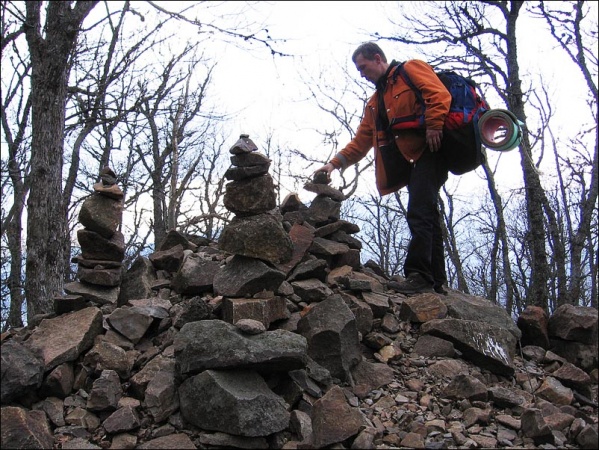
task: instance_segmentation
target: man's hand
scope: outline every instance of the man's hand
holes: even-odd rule
[[[426,142],[430,150],[434,152],[438,151],[441,147],[441,142],[443,135],[443,130],[438,130],[426,129]]]
[[[331,174],[335,168],[333,164],[329,163],[326,164],[318,169],[313,173],[314,175],[320,172],[326,172],[329,179],[331,178]]]

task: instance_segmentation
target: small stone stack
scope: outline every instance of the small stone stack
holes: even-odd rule
[[[121,224],[124,205],[124,194],[116,183],[117,179],[115,173],[107,166],[100,171],[100,181],[93,185],[94,193],[83,202],[79,215],[79,221],[85,227],[77,231],[77,236],[81,249],[81,255],[74,257],[72,261],[78,264],[77,281],[66,285],[65,290],[70,296],[56,302],[55,309],[59,308],[76,309],[72,303],[87,302],[116,305],[122,273],[122,263],[125,253],[124,235],[119,230]],[[67,300],[71,301],[70,306]]]
[[[224,268],[214,277],[214,289],[216,293],[225,297],[223,303],[223,312],[225,320],[235,324],[239,319],[249,318],[261,321],[267,328],[272,321],[288,317],[288,313],[284,299],[274,295],[285,278],[286,274],[275,267],[290,260],[293,252],[293,244],[282,224],[282,217],[276,208],[276,198],[273,179],[268,173],[271,160],[258,151],[257,147],[247,134],[243,134],[230,150],[232,166],[225,172],[225,177],[231,181],[227,184],[224,199],[224,206],[236,216],[225,226],[218,242],[221,250],[233,255]]]
[[[345,198],[344,194],[340,191],[330,186],[330,180],[326,172],[318,172],[313,176],[313,181],[305,184],[304,189],[317,195],[312,201],[307,211],[307,220],[316,227],[319,227],[334,222],[340,219],[340,211],[342,202]]]
[[[360,268],[360,258],[361,242],[351,235],[357,233],[361,230],[357,225],[340,218],[341,203],[346,199],[343,193],[330,185],[330,180],[326,172],[320,172],[315,174],[312,181],[305,184],[304,189],[310,192],[317,194],[308,207],[301,202],[296,193],[289,194],[282,203],[280,209],[286,223],[295,223],[294,228],[300,224],[304,228],[311,228],[313,239],[308,250],[312,254],[328,262],[329,269],[346,265],[356,269]]]

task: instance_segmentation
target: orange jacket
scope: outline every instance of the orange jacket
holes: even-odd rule
[[[330,161],[335,167],[344,169],[365,157],[372,147],[374,149],[376,185],[381,196],[394,192],[407,185],[408,181],[408,173],[402,174],[398,183],[388,183],[379,148],[388,141],[387,133],[383,130],[377,131],[375,126],[378,113],[378,95],[376,91],[368,101],[360,124],[353,139],[339,152]],[[425,127],[432,129],[443,129],[443,125],[451,104],[451,95],[436,75],[430,65],[420,60],[410,60],[405,62],[404,67],[414,85],[420,89],[426,105]],[[384,95],[384,99],[388,117],[390,122],[397,117],[403,117],[413,114],[422,114],[422,109],[414,92],[399,75],[393,81],[393,74],[397,68],[389,72]],[[407,162],[414,163],[419,159],[426,147],[425,134],[422,130],[402,130],[393,132],[396,145]]]

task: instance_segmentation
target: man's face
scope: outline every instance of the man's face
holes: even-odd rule
[[[374,84],[378,81],[381,76],[385,73],[386,69],[380,55],[376,54],[373,60],[369,60],[365,58],[360,54],[356,57],[355,64],[356,68],[360,73],[361,77],[364,78]]]

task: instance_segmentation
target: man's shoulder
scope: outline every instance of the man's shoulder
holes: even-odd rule
[[[418,59],[411,59],[404,62],[401,68],[405,74],[411,78],[415,82],[421,79],[436,79],[435,72],[432,66],[426,62],[422,60]]]
[[[410,59],[408,60],[407,60],[402,63],[404,67],[416,66],[421,67],[431,68],[432,70],[432,66],[425,61],[420,59]]]

